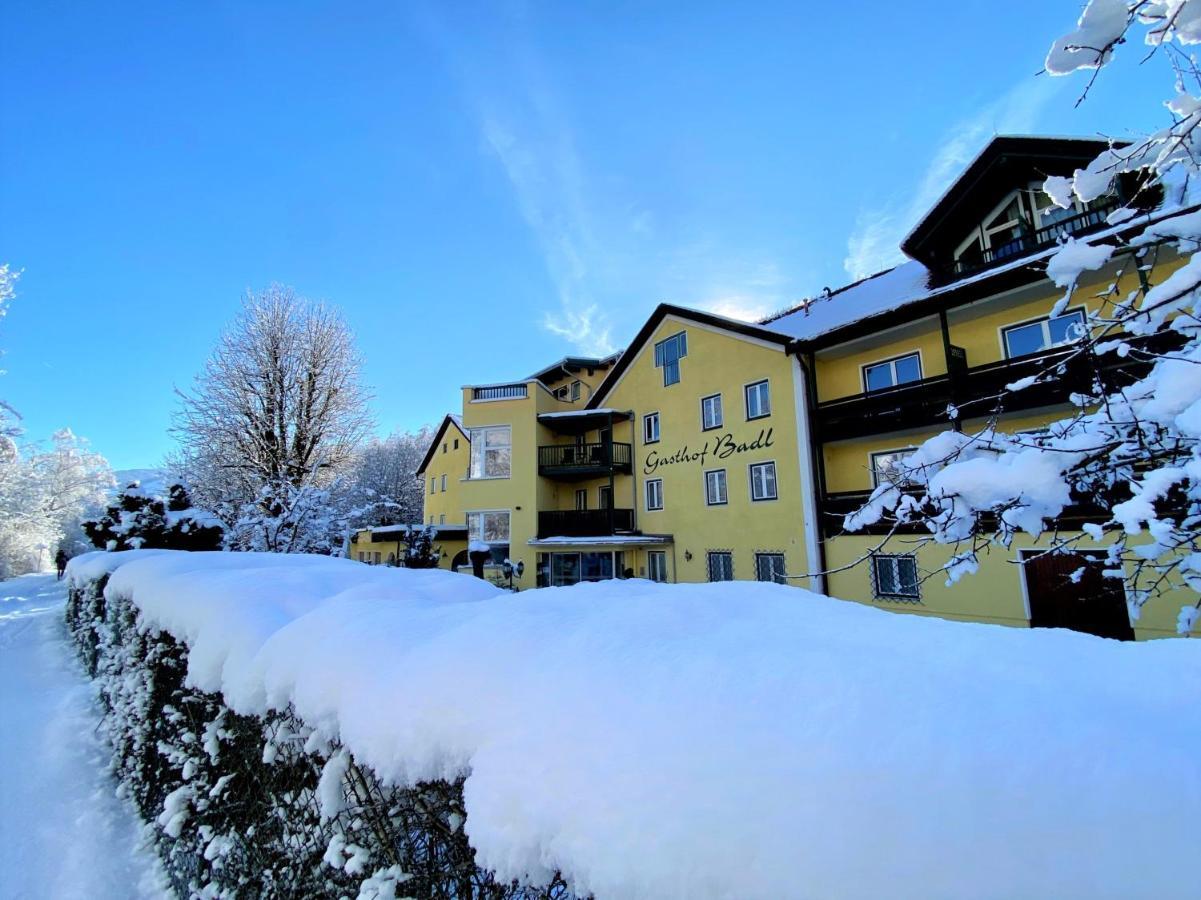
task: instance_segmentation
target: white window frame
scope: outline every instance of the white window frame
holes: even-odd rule
[[[429,492],[431,496],[436,493],[436,487],[437,481],[436,476],[430,476],[430,488]]]
[[[861,381],[864,393],[874,393],[895,388],[903,385],[914,384],[921,381],[924,377],[924,363],[922,351],[918,349],[913,351],[868,363],[861,364]],[[870,389],[868,381],[868,370],[886,365],[890,368],[892,384],[885,388]],[[897,377],[896,363],[916,356],[918,364],[918,378],[914,381],[898,382]]]
[[[440,514],[439,517],[439,525],[444,525],[445,523],[445,514]]]
[[[878,487],[882,482],[880,476],[881,473],[876,465],[876,457],[903,454],[907,456],[915,452],[917,448],[912,446],[906,447],[873,451],[869,451],[868,455],[869,463],[869,469],[871,476],[873,488]]]
[[[440,491],[444,493],[447,489],[447,475],[443,473],[440,477]]]
[[[770,417],[772,413],[770,379],[764,378],[744,385],[744,405],[747,421],[753,421],[759,419]],[[761,387],[765,389],[766,405],[766,411],[751,415],[751,391]]]
[[[1088,314],[1086,307],[1082,306],[1074,306],[1065,310],[1058,316],[1044,315],[1000,326],[997,331],[1002,354],[1005,360],[1022,357],[1010,355],[1007,336],[1010,331],[1036,324],[1041,324],[1045,343],[1043,348],[1035,353],[1049,352],[1067,344],[1053,345],[1050,341],[1050,334],[1049,323],[1052,318],[1059,318],[1077,314],[1081,316],[1081,326],[1087,326]],[[1033,354],[1024,354],[1028,356]]]
[[[650,581],[661,583],[666,583],[668,579],[667,574],[667,555],[665,551],[661,550],[647,550],[647,575]]]
[[[588,491],[586,487],[580,489],[576,489],[574,494],[575,500],[574,510],[578,511],[586,511],[588,508]]]
[[[660,442],[660,413],[657,411],[646,413],[643,417],[643,444],[647,445]],[[654,438],[648,438],[648,425],[653,422]]]
[[[733,550],[706,550],[706,571],[707,581],[711,583],[730,581],[735,580]],[[713,558],[719,556],[727,557],[729,561],[729,578],[717,579],[713,579]]]
[[[778,473],[778,468],[775,460],[768,460],[748,464],[748,471],[749,493],[752,502],[768,502],[778,500],[779,496]],[[772,481],[775,491],[773,495],[769,496],[756,497],[755,493],[755,479],[754,470],[758,468],[767,466],[771,466],[773,477]]]
[[[645,509],[647,512],[664,510],[663,481],[660,477],[654,479],[649,479],[644,482],[644,497]],[[652,494],[657,494],[657,505],[653,505],[652,500]]]
[[[705,470],[703,475],[706,506],[723,506],[728,505],[728,482],[727,471],[724,467],[719,469]],[[720,476],[720,499],[714,499],[710,486],[717,481],[711,482],[711,476]]]
[[[871,554],[871,567],[872,591],[875,599],[888,600],[898,600],[912,602],[920,602],[921,596],[920,581],[916,558],[915,554]],[[897,560],[912,560],[914,579],[913,593],[881,591],[881,580],[879,576],[879,566],[881,562],[885,562],[893,567],[894,584],[901,585],[900,570]]]
[[[478,509],[467,511],[465,515],[469,542],[478,541],[501,547],[510,543],[512,534],[511,529],[512,525],[510,509]],[[483,518],[480,519],[480,531],[473,534],[472,521],[473,516],[497,515],[504,514],[507,524],[506,531],[508,535],[504,540],[485,541],[482,534]]]
[[[512,428],[510,424],[500,424],[496,425],[475,427],[471,428],[471,451],[468,471],[470,480],[495,480],[512,478]],[[491,448],[487,444],[487,436],[488,432],[503,432],[508,434],[509,440],[507,447],[509,454],[509,470],[507,474],[501,475],[487,475],[487,455],[490,449],[502,449],[503,445]],[[476,460],[477,446],[481,455],[479,474],[476,474]]]
[[[724,405],[721,392],[711,394],[700,398],[701,422],[701,431],[715,430],[724,427]],[[707,424],[707,419],[706,406],[707,402],[716,400],[717,420],[715,424]]]
[[[582,392],[582,381],[576,380],[570,384],[570,399],[574,402],[580,399]]]

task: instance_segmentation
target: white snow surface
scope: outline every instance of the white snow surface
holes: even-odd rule
[[[481,580],[442,571],[386,568],[315,556],[168,552],[123,555],[106,589],[137,604],[145,628],[164,629],[190,646],[188,680],[247,714],[287,705],[391,782],[465,775],[466,830],[481,864],[506,877],[542,880],[559,868],[577,891],[607,898],[1195,897],[1195,827],[1201,819],[1201,650],[1193,640],[1119,643],[1065,631],[1016,629],[895,614],[782,586],[749,582],[691,585],[614,581],[511,594]],[[93,553],[70,562],[72,577],[102,567]]]
[[[163,875],[151,850],[144,848],[135,812],[115,796],[116,784],[108,772],[109,751],[96,732],[98,714],[92,689],[74,657],[63,620],[65,586],[51,575],[33,575],[0,583],[0,897],[108,900],[165,896]]]

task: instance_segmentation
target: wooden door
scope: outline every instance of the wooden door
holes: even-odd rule
[[[1134,636],[1127,609],[1124,587],[1121,580],[1102,577],[1102,567],[1083,553],[1030,555],[1023,566],[1030,609],[1031,627],[1065,628],[1112,639],[1133,640]],[[1082,567],[1085,571],[1078,582],[1072,582],[1071,575]]]

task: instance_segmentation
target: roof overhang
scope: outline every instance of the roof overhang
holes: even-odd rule
[[[1077,168],[1085,166],[1111,145],[1109,141],[1094,138],[1001,135],[993,138],[947,189],[933,206],[901,242],[901,249],[909,256],[933,268],[941,249],[958,243],[983,216],[1010,191],[1024,182],[1043,180],[1050,175],[1069,175]]]
[[[577,435],[609,426],[615,422],[626,421],[632,417],[632,412],[603,408],[598,409],[585,409],[561,412],[538,414],[539,423],[557,433]]]
[[[431,442],[415,474],[422,475],[426,470],[437,448],[448,428],[453,427],[470,443],[470,437],[452,414],[447,414],[442,421]]]

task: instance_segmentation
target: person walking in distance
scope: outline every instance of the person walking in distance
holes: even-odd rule
[[[63,577],[68,560],[68,557],[64,549],[60,547],[56,555],[55,560],[57,571],[57,579],[61,579]]]

